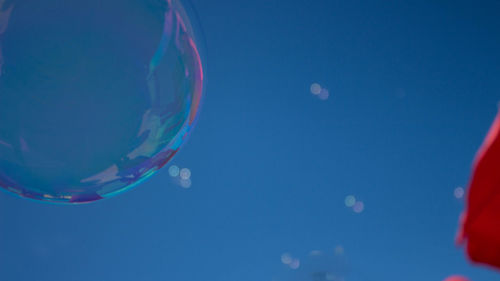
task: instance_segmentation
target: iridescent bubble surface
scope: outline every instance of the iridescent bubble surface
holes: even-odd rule
[[[173,157],[185,140],[196,120],[203,88],[203,70],[192,22],[180,0],[0,0],[0,187],[23,197],[53,202],[77,203],[95,201],[121,192],[135,185],[153,174]]]

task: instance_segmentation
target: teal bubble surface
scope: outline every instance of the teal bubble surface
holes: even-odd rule
[[[196,120],[203,91],[203,71],[198,42],[193,29],[193,21],[179,0],[0,0],[0,187],[23,197],[52,202],[79,203],[95,201],[127,190],[153,174],[173,157],[185,140]]]

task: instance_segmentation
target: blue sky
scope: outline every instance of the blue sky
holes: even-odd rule
[[[8,281],[154,281],[163,280],[254,281],[291,280],[305,271],[309,253],[314,250],[332,253],[337,246],[342,246],[349,271],[346,281],[425,280],[442,280],[450,274],[461,273],[476,281],[500,281],[500,274],[484,268],[471,266],[454,243],[457,221],[464,204],[453,196],[454,188],[467,184],[473,157],[497,111],[497,104],[500,99],[500,26],[498,1],[302,1],[298,0],[212,1],[192,0],[204,32],[207,85],[206,97],[198,124],[188,142],[171,163],[192,170],[192,187],[185,190],[174,183],[165,169],[134,190],[108,200],[86,205],[62,206],[37,203],[0,193],[0,279]],[[305,263],[304,268],[294,271],[282,264],[280,256],[288,251]],[[358,215],[344,205],[344,198],[351,193],[365,203],[365,210]],[[324,102],[311,94],[309,88],[315,81],[329,90],[330,98]]]

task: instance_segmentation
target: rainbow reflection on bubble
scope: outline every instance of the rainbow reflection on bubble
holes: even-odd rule
[[[81,203],[94,201],[120,193],[136,185],[152,175],[173,157],[185,141],[197,118],[203,91],[203,72],[198,42],[193,30],[193,22],[180,0],[0,0],[0,187],[23,197],[52,202],[67,203]]]

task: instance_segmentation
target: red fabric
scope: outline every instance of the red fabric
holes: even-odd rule
[[[468,192],[466,209],[462,217],[462,225],[458,236],[459,242],[467,243],[467,253],[470,259],[474,262],[489,265],[500,269],[500,113],[496,118],[485,140],[476,157]]]
[[[468,281],[470,280],[462,276],[454,275],[456,276],[451,276],[444,280],[445,281]]]

